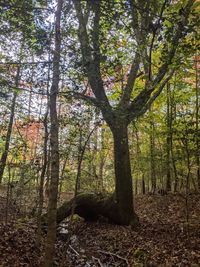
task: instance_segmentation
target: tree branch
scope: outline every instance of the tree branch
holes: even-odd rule
[[[138,53],[140,53],[142,55],[143,63],[145,74],[147,74],[149,70],[149,66],[148,61],[149,60],[147,50],[147,40],[149,25],[149,1],[141,1],[140,6],[138,9],[137,6],[135,2],[135,0],[131,0],[133,1],[130,1],[131,6],[132,22],[133,30],[135,34],[136,39],[138,46]],[[145,6],[144,10],[140,7]],[[138,17],[138,12],[140,13],[139,15]],[[139,18],[140,16],[140,20]]]
[[[127,106],[130,100],[131,95],[134,85],[135,81],[138,76],[137,75],[139,67],[140,60],[140,56],[139,53],[136,52],[135,57],[132,64],[131,69],[129,74],[127,83],[124,90],[121,100],[119,104],[119,106]]]
[[[92,35],[94,52],[92,55],[91,47],[84,17],[82,12],[82,8],[81,1],[79,0],[73,0],[76,11],[77,16],[79,23],[79,39],[80,41],[83,60],[84,67],[85,67],[90,85],[96,98],[102,101],[104,101],[108,107],[109,103],[106,95],[104,89],[100,71],[100,59],[99,38],[99,31],[100,9],[100,1],[95,1],[91,3],[95,13],[94,18],[93,33]]]
[[[158,85],[158,84],[163,78],[167,72],[170,64],[171,64],[176,52],[177,48],[179,44],[180,39],[183,37],[183,33],[184,27],[187,23],[189,14],[190,14],[191,9],[195,0],[188,0],[188,1],[183,11],[182,12],[182,18],[180,22],[179,22],[177,26],[178,26],[176,31],[172,39],[171,44],[171,48],[169,51],[167,57],[166,55],[167,60],[165,63],[164,62],[160,68],[159,68],[157,76],[154,80],[152,86],[155,87]]]
[[[77,99],[81,99],[88,102],[88,103],[92,104],[97,107],[100,108],[101,106],[101,102],[99,101],[94,97],[88,96],[81,93],[70,91],[66,92],[59,93],[61,94],[59,95],[66,97],[64,98],[69,98],[73,97]]]
[[[148,80],[147,81],[145,85],[145,87],[135,98],[129,106],[128,110],[130,115],[129,116],[129,121],[138,116],[144,114],[144,113],[161,92],[163,90],[164,86],[169,79],[174,74],[170,72],[169,76],[163,81],[154,95],[152,97],[152,94],[156,89],[159,84],[163,79],[167,72],[168,72],[169,66],[171,64],[174,57],[181,38],[182,38],[184,30],[184,27],[187,23],[188,19],[194,0],[188,0],[187,4],[182,12],[182,18],[181,20],[178,24],[177,29],[171,42],[171,49],[170,49],[167,57],[167,61],[159,68],[158,73],[156,77],[152,82]]]
[[[85,21],[82,11],[82,6],[80,0],[73,0],[79,24],[79,38],[81,46],[81,50],[83,59],[83,63],[87,73],[89,83],[94,94],[96,98],[101,105],[99,106],[101,110],[104,115],[106,121],[111,124],[112,123],[113,115],[112,108],[109,102],[105,92],[101,75],[100,68],[100,54],[99,35],[100,27],[99,23],[101,14],[100,7],[101,1],[92,1],[91,3],[94,13],[92,37],[93,48],[94,52],[92,53],[91,47],[91,43],[90,43]]]
[[[151,93],[155,90],[153,89],[148,91],[144,89],[134,100],[131,105],[129,111],[130,109],[129,117],[129,121],[130,123],[133,119],[142,115],[150,108],[152,104],[162,91],[164,87],[167,83],[172,77],[174,73],[175,69],[173,69],[167,77],[161,84],[154,94],[151,97]]]
[[[161,8],[160,14],[157,22],[156,23],[157,27],[155,27],[154,31],[153,29],[153,34],[150,46],[149,57],[149,79],[151,82],[152,76],[152,65],[151,67],[152,61],[152,54],[153,46],[157,32],[160,27],[160,23],[165,9],[166,3],[167,5],[167,0],[165,0]]]

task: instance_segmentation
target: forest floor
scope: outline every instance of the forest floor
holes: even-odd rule
[[[123,267],[127,266],[131,267],[166,266],[170,267],[175,266],[183,267],[187,266],[196,267],[200,267],[200,195],[194,194],[189,195],[186,209],[186,202],[183,196],[170,194],[165,196],[155,195],[138,195],[135,199],[135,207],[140,219],[140,225],[136,229],[99,222],[85,222],[81,219],[77,219],[73,222],[70,236],[63,231],[59,232],[56,245],[56,253],[55,266],[64,267],[96,267],[110,267],[114,266]],[[5,223],[2,218],[5,216],[3,208],[0,208],[0,267],[18,267],[22,266],[37,267],[41,266],[42,257],[44,249],[36,247],[36,227],[34,223],[29,220],[22,220],[16,215],[15,219]],[[4,206],[4,199],[0,196],[0,207]],[[12,217],[16,213],[16,209],[10,210]],[[187,209],[188,211],[188,223],[187,220]]]

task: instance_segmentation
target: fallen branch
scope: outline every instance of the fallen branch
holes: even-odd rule
[[[77,256],[81,255],[70,245],[69,246],[69,247],[76,255]]]

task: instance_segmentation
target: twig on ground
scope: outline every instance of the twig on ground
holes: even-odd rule
[[[126,262],[127,266],[130,267],[130,265],[127,259],[117,254],[110,252],[99,250],[98,251],[98,252],[104,254],[117,257],[118,258]]]
[[[70,244],[69,247],[76,255],[77,256],[79,256],[79,254]]]
[[[93,255],[92,258],[94,261],[97,261],[100,267],[104,267],[99,258],[94,257]]]

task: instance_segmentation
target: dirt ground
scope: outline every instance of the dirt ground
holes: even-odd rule
[[[131,267],[154,266],[176,266],[183,267],[187,266],[196,267],[200,266],[200,194],[192,194],[188,196],[188,203],[186,209],[186,202],[183,195],[177,195],[170,194],[165,196],[155,195],[138,195],[135,199],[135,208],[140,218],[140,224],[137,228],[125,227],[99,222],[88,223],[79,218],[74,219],[70,233],[64,228],[58,231],[58,236],[56,246],[55,266],[64,267],[87,267],[94,266],[105,267],[116,266],[120,267],[127,266]],[[0,210],[1,214],[0,233],[0,267],[13,267],[24,266],[37,267],[41,266],[43,252],[44,238],[43,244],[39,249],[36,245],[36,227],[33,221],[28,219],[21,219],[19,215],[13,215],[18,212],[14,207],[8,212],[12,213],[11,220],[6,223],[2,218],[6,215],[3,209],[4,199],[1,197],[0,202],[1,206]]]

